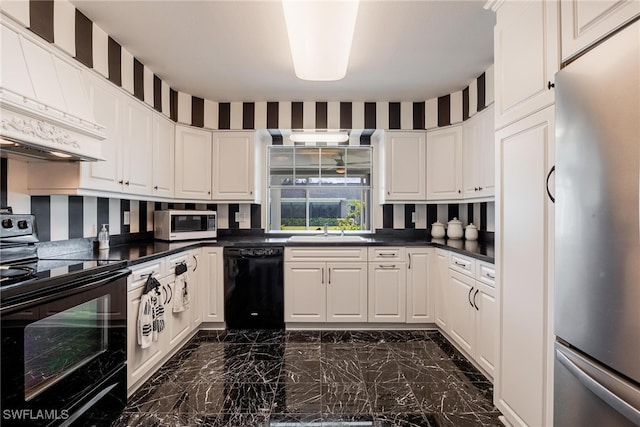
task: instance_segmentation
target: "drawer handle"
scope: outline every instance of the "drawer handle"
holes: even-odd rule
[[[490,273],[486,273],[486,277],[490,279],[495,280],[495,275],[493,275]]]
[[[394,257],[397,255],[394,253],[381,253],[380,252],[379,257]]]
[[[467,264],[458,262],[459,261],[454,261],[454,264],[461,267],[466,268],[467,268]]]
[[[379,268],[384,269],[395,269],[396,267],[396,265],[379,265]]]

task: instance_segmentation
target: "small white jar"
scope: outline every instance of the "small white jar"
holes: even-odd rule
[[[455,217],[450,221],[448,222],[447,233],[447,237],[450,239],[457,240],[462,238],[464,233],[463,230],[461,221],[460,221]]]
[[[443,224],[439,222],[436,222],[432,224],[431,229],[431,235],[433,238],[440,239],[444,238],[445,234],[445,229]]]
[[[465,239],[470,241],[474,241],[478,239],[478,231],[477,227],[473,224],[471,222],[465,229]]]

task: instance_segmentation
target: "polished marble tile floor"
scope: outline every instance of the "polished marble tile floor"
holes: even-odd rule
[[[276,331],[237,330],[233,331],[201,331],[172,358],[129,399],[128,405],[113,426],[262,426],[285,427],[310,426],[432,426],[458,426],[463,427],[501,426],[498,410],[492,404],[493,385],[437,331]]]

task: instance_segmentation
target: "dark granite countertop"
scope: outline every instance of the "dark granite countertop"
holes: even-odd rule
[[[97,259],[126,260],[131,266],[184,251],[201,247],[215,246],[221,247],[258,246],[318,246],[327,247],[360,246],[380,246],[433,247],[449,250],[483,261],[494,263],[494,246],[493,241],[477,241],[434,239],[425,235],[414,235],[372,234],[365,237],[362,242],[335,242],[327,243],[287,242],[288,236],[260,235],[234,236],[225,236],[215,240],[208,240],[173,242],[167,242],[156,240],[139,240],[126,243],[113,243],[107,251],[100,251],[93,249],[91,245],[73,245],[61,255],[60,252],[62,248],[58,247],[55,258],[62,259]],[[53,256],[42,250],[39,257],[44,258]]]

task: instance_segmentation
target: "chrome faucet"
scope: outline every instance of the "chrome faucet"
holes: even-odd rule
[[[341,232],[341,236],[344,236],[345,229],[344,226],[340,226]]]
[[[327,237],[328,235],[328,225],[326,222],[324,225],[324,236]]]

